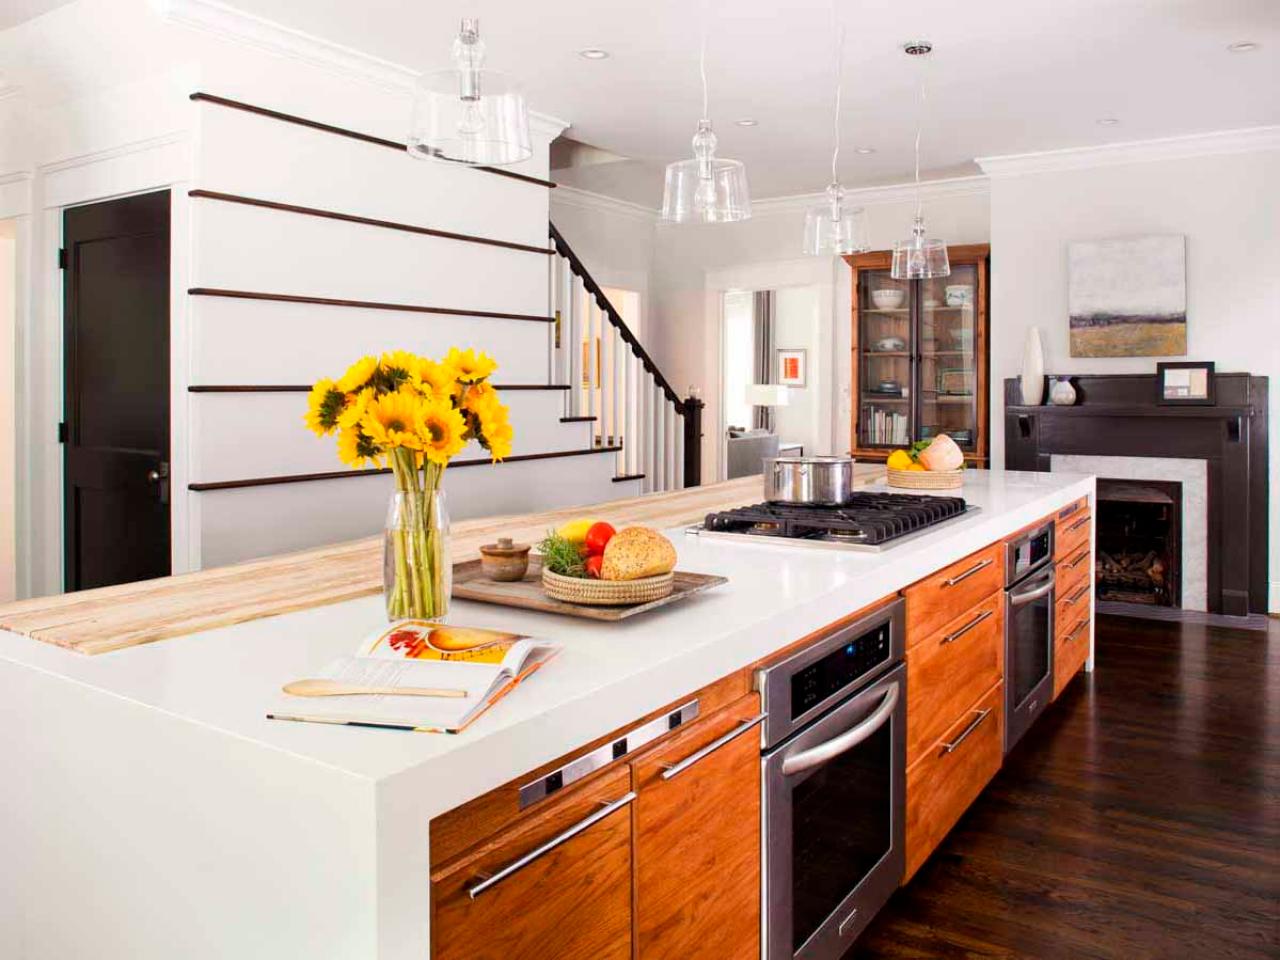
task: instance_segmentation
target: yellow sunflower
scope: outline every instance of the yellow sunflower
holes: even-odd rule
[[[360,422],[361,430],[384,452],[396,447],[404,447],[412,449],[422,449],[422,443],[415,429],[419,408],[423,402],[411,388],[406,388],[371,398],[367,403],[366,411]]]
[[[351,365],[338,381],[336,386],[344,393],[354,393],[363,388],[378,369],[378,358],[371,356],[364,356]]]
[[[482,407],[478,414],[480,443],[489,450],[494,461],[502,460],[511,455],[513,430],[508,418],[508,408],[495,400]]]
[[[481,382],[468,386],[464,395],[462,405],[465,410],[478,414],[482,410],[495,404],[499,404],[498,393],[488,382]]]
[[[423,359],[405,350],[395,350],[382,353],[380,361],[380,369],[388,381],[397,385],[407,382],[417,385],[420,381],[420,369]]]
[[[463,383],[475,383],[486,378],[496,370],[498,364],[493,359],[483,352],[477,353],[472,349],[461,351],[456,348],[451,348],[444,361],[445,366],[452,367],[458,380]]]
[[[447,400],[429,400],[418,405],[416,425],[419,439],[419,446],[429,461],[443,466],[465,446],[466,423],[461,413]]]
[[[347,400],[346,396],[332,379],[324,378],[315,383],[308,397],[308,409],[304,417],[305,424],[318,436],[325,436],[332,432],[338,424],[339,419]]]
[[[337,449],[340,460],[353,468],[361,469],[367,466],[381,466],[382,456],[376,444],[357,427],[353,426],[341,430],[338,435]]]
[[[357,394],[345,396],[346,406],[339,415],[336,422],[339,429],[349,429],[358,425],[363,418],[367,410],[368,404],[375,394],[374,389],[366,388]]]
[[[454,397],[462,389],[454,370],[446,364],[441,364],[426,358],[420,358],[416,373],[418,380],[429,394],[438,399],[448,399]]]

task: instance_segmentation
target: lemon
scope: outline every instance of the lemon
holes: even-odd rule
[[[913,461],[909,453],[905,450],[900,449],[892,452],[887,459],[887,466],[892,469],[903,470],[910,469],[913,465]]]
[[[579,546],[583,546],[588,531],[596,521],[592,519],[576,519],[562,525],[556,532],[561,537]]]

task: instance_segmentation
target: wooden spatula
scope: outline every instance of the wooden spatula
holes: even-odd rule
[[[462,698],[467,696],[467,691],[460,689],[410,687],[369,686],[352,684],[330,679],[313,678],[290,682],[281,689],[289,695],[308,697],[350,695],[381,695]]]

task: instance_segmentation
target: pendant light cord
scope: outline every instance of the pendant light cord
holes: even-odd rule
[[[699,68],[703,94],[702,107],[702,120],[709,120],[709,90],[706,67],[706,50],[707,42],[706,31],[704,27],[700,45]]]
[[[837,36],[835,61],[836,85],[834,104],[833,133],[834,145],[832,159],[832,183],[838,183],[838,164],[840,149],[840,121],[842,94],[842,60],[845,32],[843,24],[839,24],[836,31]]]
[[[920,149],[925,118],[926,102],[926,72],[931,54],[926,54],[921,69],[917,127],[914,148],[915,154],[914,161],[916,196],[916,218],[920,217],[922,213],[922,200],[920,180]]]

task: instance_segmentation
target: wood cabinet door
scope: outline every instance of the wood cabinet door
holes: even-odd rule
[[[632,835],[630,770],[623,766],[480,845],[476,850],[441,869],[432,879],[431,957],[438,960],[629,960],[632,956]]]
[[[690,728],[634,762],[635,898],[637,955],[643,960],[715,960],[759,957],[761,861],[759,696],[754,693]]]

